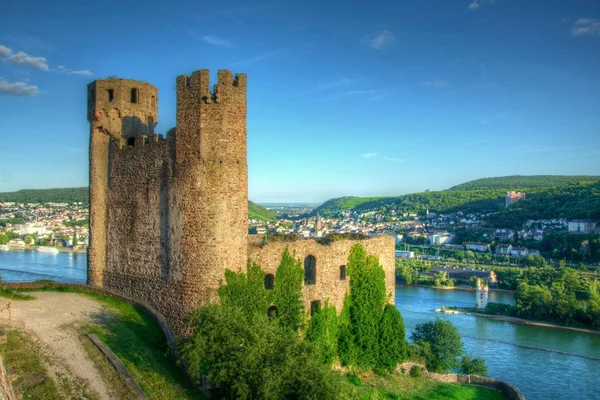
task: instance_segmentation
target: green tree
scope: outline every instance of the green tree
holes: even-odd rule
[[[468,356],[464,356],[461,360],[459,370],[461,373],[466,374],[483,376],[487,376],[488,372],[487,366],[484,360],[480,358],[472,358]]]
[[[348,275],[350,279],[349,288],[348,314],[350,323],[350,343],[353,348],[352,353],[355,357],[354,362],[355,366],[361,369],[371,369],[376,366],[379,359],[379,342],[378,338],[379,326],[386,300],[385,273],[376,257],[368,255],[365,250],[359,243],[351,248],[347,266]]]
[[[435,321],[421,324],[417,324],[411,336],[413,341],[422,347],[426,363],[428,369],[435,372],[440,372],[447,371],[456,367],[458,363],[456,358],[463,354],[463,345],[461,337],[455,326],[449,321],[443,320],[438,317]]]
[[[9,239],[7,235],[5,234],[0,234],[0,245],[4,245],[8,243]]]
[[[306,339],[313,343],[321,359],[325,364],[330,365],[334,362],[337,357],[338,351],[338,318],[335,306],[326,303],[323,309],[316,311],[311,317],[306,335]]]
[[[78,243],[77,233],[75,230],[74,233],[72,241],[72,247],[76,247]]]
[[[227,270],[225,273],[225,278],[226,284],[221,286],[218,291],[222,306],[241,309],[249,318],[253,318],[257,315],[267,315],[267,311],[271,303],[271,292],[264,288],[265,274],[258,265],[249,262],[246,273],[241,272],[237,273]]]
[[[304,271],[299,260],[290,254],[288,249],[286,248],[282,256],[281,262],[276,272],[273,294],[273,302],[277,308],[278,320],[281,326],[292,331],[296,331],[304,325],[304,303],[302,299],[302,291],[304,276]]]
[[[383,368],[394,369],[400,361],[406,358],[407,348],[406,350],[405,330],[402,317],[399,311],[392,304],[387,304],[384,309],[379,329],[379,357],[378,366]]]

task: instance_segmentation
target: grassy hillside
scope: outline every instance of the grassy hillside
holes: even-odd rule
[[[317,210],[321,216],[328,217],[337,212],[344,210],[354,209],[364,203],[385,199],[384,197],[363,197],[347,196],[345,197],[335,198],[327,201],[313,211],[310,215],[316,215]]]
[[[530,189],[566,186],[583,182],[596,182],[600,180],[600,176],[574,176],[552,175],[541,175],[527,176],[513,175],[515,176],[497,177],[478,179],[451,187],[449,190],[476,190],[499,189],[513,190],[516,189]]]
[[[77,188],[36,189],[27,189],[14,192],[8,192],[0,193],[0,202],[38,203],[46,203],[50,202],[55,203],[63,203],[82,202],[86,204],[89,203],[89,187],[79,187]]]
[[[10,192],[0,193],[0,202],[38,203],[64,203],[81,202],[85,204],[89,204],[89,187],[80,187],[78,188],[35,189],[27,189],[14,192]],[[277,220],[276,214],[259,205],[249,201],[248,210],[250,218],[268,221],[273,221]]]
[[[278,219],[276,214],[261,206],[249,200],[248,205],[248,214],[250,219],[255,219],[270,222],[276,221]]]

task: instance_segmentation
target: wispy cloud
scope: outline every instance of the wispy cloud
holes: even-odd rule
[[[447,88],[451,86],[448,82],[439,80],[435,81],[429,81],[421,82],[420,85],[425,87],[442,88]]]
[[[229,65],[234,66],[248,66],[253,65],[259,62],[272,57],[275,56],[280,53],[279,51],[275,51],[273,52],[272,52],[245,59],[234,62]]]
[[[468,9],[471,10],[477,10],[480,6],[478,0],[474,0],[468,5]]]
[[[40,70],[45,71],[49,71],[49,69],[46,58],[42,57],[32,56],[22,51],[15,52],[10,48],[4,45],[0,45],[0,58],[5,59],[14,64],[19,65],[31,67]]]
[[[37,86],[33,85],[30,85],[25,82],[10,82],[0,77],[0,94],[8,95],[21,96],[37,96],[40,92]]]
[[[356,81],[356,79],[347,78],[343,76],[342,78],[322,83],[313,88],[306,91],[305,93],[317,92],[326,90],[331,89],[339,88],[350,84]]]
[[[582,36],[595,36],[600,35],[600,19],[581,18],[575,22],[571,28],[571,34],[573,37]]]
[[[212,45],[229,47],[234,46],[232,42],[225,39],[210,35],[200,35],[190,28],[185,28],[188,35],[195,39]]]
[[[533,149],[528,150],[527,153],[549,152],[559,151],[563,151],[580,149],[598,147],[595,145],[579,145],[578,146],[574,146],[552,147],[545,147]]]
[[[93,74],[91,71],[87,70],[74,70],[67,68],[63,66],[58,66],[55,71],[56,72],[69,75],[78,75],[91,77]]]
[[[467,7],[468,10],[474,11],[479,9],[480,7],[481,6],[485,4],[495,4],[496,2],[496,0],[473,0]]]
[[[394,162],[398,163],[400,162],[404,162],[405,160],[400,158],[394,157],[389,156],[375,152],[370,152],[372,153],[367,153],[361,154],[361,157],[364,158],[368,159],[377,158],[382,159],[389,162]]]
[[[375,157],[379,155],[379,153],[373,152],[369,153],[367,153],[361,154],[361,157],[364,158],[371,158]]]
[[[361,42],[376,50],[382,50],[394,44],[396,40],[396,35],[392,32],[388,30],[383,30],[374,34],[366,36],[362,38]]]

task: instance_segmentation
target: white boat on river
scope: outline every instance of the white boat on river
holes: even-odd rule
[[[41,246],[36,249],[39,252],[45,253],[58,254],[59,252],[58,248],[52,247]]]

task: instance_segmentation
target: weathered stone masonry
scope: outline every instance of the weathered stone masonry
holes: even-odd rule
[[[181,332],[183,319],[197,304],[214,299],[225,270],[244,271],[249,257],[265,263],[264,268],[271,271],[283,251],[278,244],[248,248],[247,221],[248,188],[246,151],[246,75],[223,70],[218,72],[218,82],[211,91],[208,69],[177,77],[177,127],[169,131],[166,138],[153,133],[158,119],[158,90],[148,83],[122,79],[97,80],[88,85],[88,119],[90,123],[90,242],[88,265],[88,284],[120,292],[149,303],[163,313],[174,332]],[[322,247],[311,240],[287,244],[301,257],[310,252],[316,259],[317,283],[305,287],[305,302],[329,299],[340,308],[348,282],[340,283],[323,273],[346,262],[352,242],[345,241]],[[379,256],[386,270],[388,292],[393,295],[393,240],[364,241],[368,252]]]

